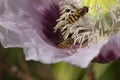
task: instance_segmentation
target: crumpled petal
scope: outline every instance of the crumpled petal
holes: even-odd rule
[[[104,63],[108,63],[109,62],[117,59],[120,58],[120,32],[118,32],[117,35],[111,37],[107,43],[102,47],[100,53],[93,61],[95,62]]]
[[[107,41],[97,44],[94,45],[89,48],[86,47],[76,53],[71,55],[66,52],[65,50],[61,50],[54,47],[54,39],[52,38],[53,43],[48,40],[49,36],[53,36],[55,34],[52,31],[52,27],[54,27],[56,22],[56,20],[59,16],[59,11],[58,0],[18,0],[0,0],[0,39],[2,44],[5,48],[10,47],[20,47],[24,49],[25,56],[26,60],[33,60],[40,61],[47,64],[59,62],[63,61],[68,62],[75,65],[83,67],[87,67],[90,62],[98,55],[101,49],[102,45],[106,43]],[[50,32],[49,30],[50,28]],[[52,33],[53,35],[51,35]]]
[[[107,63],[114,60],[118,59],[120,56],[120,30],[119,32],[120,26],[120,6],[118,6],[116,10],[114,10],[113,14],[114,12],[114,15],[110,17],[114,18],[113,24],[114,22],[113,26],[112,26],[114,31],[112,32],[116,33],[108,39],[110,40],[104,45],[103,46],[101,49],[100,54],[92,61],[102,63]],[[115,31],[114,29],[115,27]]]
[[[61,55],[60,58],[63,54],[64,56],[67,54],[64,54],[65,52],[61,50],[59,50],[51,46],[44,41],[44,36],[42,32],[42,28],[45,26],[41,26],[40,20],[41,22],[40,14],[37,10],[41,4],[39,1],[39,0],[33,1],[25,0],[27,1],[21,0],[22,1],[15,0],[11,0],[13,1],[7,0],[4,1],[0,0],[1,4],[0,6],[4,8],[0,10],[4,12],[0,15],[0,39],[3,46],[7,48],[8,47],[20,47],[24,48],[24,52],[26,57],[26,59],[31,59],[38,60],[40,57],[40,60],[46,63],[50,63],[54,60],[53,56],[54,57],[60,54]],[[41,30],[39,30],[41,34],[39,35],[37,32],[38,27],[39,29]],[[37,5],[38,3],[39,2],[39,5]],[[52,54],[56,53],[55,54],[55,55]],[[39,53],[39,57],[38,55]]]

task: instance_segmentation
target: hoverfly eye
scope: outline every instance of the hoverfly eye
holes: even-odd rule
[[[70,12],[71,10],[70,9],[66,9],[66,12]]]

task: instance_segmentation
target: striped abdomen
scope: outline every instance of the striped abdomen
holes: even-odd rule
[[[73,43],[73,39],[71,38],[67,38],[67,39],[57,45],[57,48],[62,48],[60,49],[66,48],[72,46]]]
[[[80,15],[77,13],[72,13],[74,14],[70,14],[67,20],[69,24],[70,24],[76,21],[80,18]]]
[[[70,24],[76,21],[81,17],[85,15],[87,12],[88,14],[89,9],[87,8],[89,7],[83,6],[83,8],[78,9],[78,10],[71,14],[69,16],[67,20],[69,24]]]

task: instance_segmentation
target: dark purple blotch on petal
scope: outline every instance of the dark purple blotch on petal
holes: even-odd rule
[[[106,63],[107,63],[114,60],[118,59],[120,56],[120,32],[119,34],[111,38],[110,39],[107,44],[103,45],[103,47],[101,49],[100,53],[93,61],[93,62]]]
[[[47,5],[48,7],[45,6],[44,11],[42,17],[43,18],[44,18],[41,22],[43,25],[44,26],[43,31],[45,35],[47,38],[48,39],[55,44],[56,44],[62,41],[63,38],[62,37],[60,32],[59,31],[55,33],[54,34],[54,30],[53,27],[57,24],[56,21],[60,16],[59,4],[58,1],[54,1],[56,2],[52,2],[52,4]]]

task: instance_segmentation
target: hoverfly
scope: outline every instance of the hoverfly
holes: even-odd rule
[[[71,26],[71,25],[77,21],[87,13],[88,13],[89,9],[87,6],[83,6],[82,8],[78,8],[74,7],[73,9],[67,8],[65,9],[67,10],[63,10],[62,13],[62,14],[58,20],[57,18],[57,22],[58,22],[56,26],[54,27],[54,31],[55,33],[58,29],[62,30],[66,29],[66,28]]]
[[[82,17],[87,13],[88,13],[89,10],[87,6],[83,6],[82,8],[76,10],[74,13],[70,14],[67,20],[68,24],[70,24],[78,20],[78,18],[79,20],[81,16]]]
[[[67,38],[67,39],[63,41],[57,45],[57,48],[62,48],[60,49],[71,47],[72,44],[73,46],[73,42],[74,42],[72,38]]]

